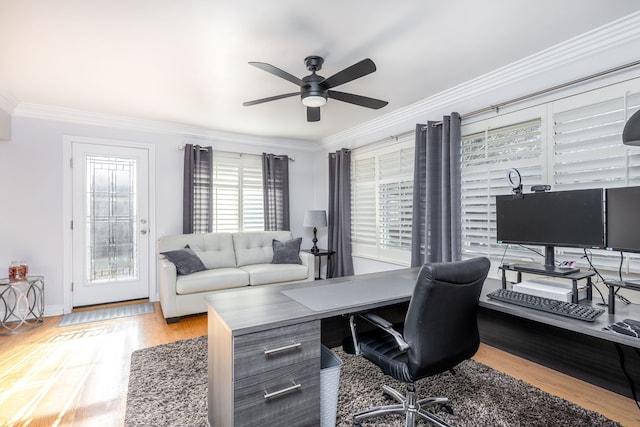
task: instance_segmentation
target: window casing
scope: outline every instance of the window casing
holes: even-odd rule
[[[261,160],[259,156],[243,155],[227,153],[213,152],[213,179],[212,192],[213,232],[264,231],[262,172]]]
[[[351,169],[352,184],[352,255],[406,265],[410,265],[411,243],[411,229],[413,185],[414,147],[414,134],[407,134],[395,144],[383,148],[353,151]]]

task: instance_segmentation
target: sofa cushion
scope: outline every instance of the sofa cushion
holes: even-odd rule
[[[233,242],[237,264],[237,266],[271,263],[273,257],[272,240],[284,241],[291,240],[292,236],[290,231],[263,231],[261,232],[240,232],[232,234]]]
[[[272,264],[302,264],[302,261],[299,255],[302,238],[298,238],[282,242],[274,239],[272,242],[273,255]]]
[[[228,267],[236,267],[236,262],[232,237],[232,233],[194,233],[169,236],[164,236],[158,239],[158,252],[180,249],[188,245],[201,260],[205,267],[208,269]]]
[[[195,254],[193,250],[187,246],[181,249],[163,252],[161,254],[163,255],[176,266],[176,270],[179,275],[188,275],[205,270],[205,266],[199,257]]]
[[[249,285],[249,273],[245,271],[235,268],[218,268],[216,269],[206,270],[186,276],[178,276],[176,283],[176,293],[181,295],[239,287]]]
[[[306,266],[294,264],[256,264],[239,267],[239,269],[248,272],[249,276],[250,285],[259,285],[292,281],[303,280],[307,279],[308,275],[308,270]]]
[[[208,269],[228,267],[236,267],[236,259],[233,247],[232,233],[202,233],[201,246],[190,245],[194,251],[202,260],[204,264]]]

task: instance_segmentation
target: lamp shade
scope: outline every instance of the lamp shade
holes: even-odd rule
[[[327,226],[327,218],[325,210],[310,210],[305,213],[303,224],[303,227],[312,227],[319,228]]]
[[[624,127],[622,135],[623,143],[626,145],[640,146],[640,110],[632,115],[628,120]]]

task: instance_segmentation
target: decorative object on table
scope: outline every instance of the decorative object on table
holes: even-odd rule
[[[43,324],[44,302],[44,280],[42,276],[32,276],[19,279],[0,279],[0,335],[13,334],[24,332],[37,327]],[[22,265],[18,265],[18,275],[21,275],[24,270]]]
[[[18,281],[22,281],[26,279],[28,274],[28,268],[27,264],[23,261],[12,261],[9,267],[8,276],[10,282]]]
[[[309,228],[313,227],[313,231],[314,235],[313,240],[313,246],[311,252],[315,254],[319,252],[317,245],[317,228],[327,227],[327,218],[325,210],[310,210],[305,213],[303,224],[303,227]]]

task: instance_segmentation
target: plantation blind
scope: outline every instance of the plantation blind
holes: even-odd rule
[[[353,151],[352,158],[352,250],[354,255],[390,262],[405,264],[410,263],[414,149],[414,137],[412,133],[399,140],[397,144],[378,149]]]
[[[260,231],[264,230],[263,207],[262,174],[261,160],[259,156],[233,155],[226,153],[218,153],[214,152],[212,201],[213,221],[213,232]]]
[[[563,102],[558,106],[554,105],[553,118],[553,182],[555,190],[595,188],[608,188],[640,185],[640,152],[622,144],[622,131],[628,117],[640,108],[640,93],[633,93],[581,105],[574,108],[562,108]],[[600,250],[591,250],[592,262],[597,268],[615,272],[620,266],[620,253]],[[624,273],[640,273],[640,257],[630,253],[623,266]],[[580,249],[570,248],[558,248],[559,260],[580,258],[584,251]],[[588,267],[588,263],[580,261],[581,267]],[[585,104],[578,98],[575,104]]]
[[[507,179],[507,171],[512,168],[518,169],[526,186],[543,184],[543,166],[544,152],[542,142],[542,127],[540,118],[522,122],[495,128],[490,128],[463,136],[461,144],[461,214],[462,258],[469,258],[484,256],[500,259],[503,255],[505,247],[496,243],[495,195],[512,194]],[[533,256],[525,249],[514,247],[507,252],[511,260],[531,260]]]

